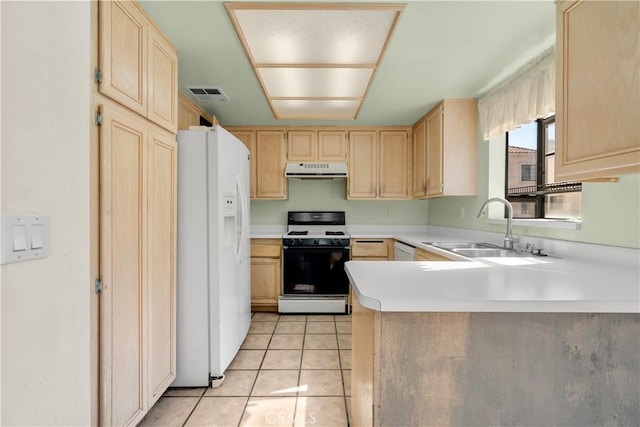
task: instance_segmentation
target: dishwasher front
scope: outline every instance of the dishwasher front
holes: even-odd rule
[[[394,247],[394,261],[414,261],[415,249],[413,246],[408,245],[399,242],[395,242]]]

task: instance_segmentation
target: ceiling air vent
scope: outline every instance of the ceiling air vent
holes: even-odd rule
[[[188,86],[184,87],[197,99],[203,101],[228,101],[229,99],[227,95],[223,92],[221,88],[217,87],[208,87]]]

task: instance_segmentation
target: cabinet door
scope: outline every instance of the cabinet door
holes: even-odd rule
[[[284,171],[286,163],[286,144],[284,136],[284,131],[258,131],[256,145],[257,163],[256,167],[257,175],[256,186],[256,198],[273,199],[286,199],[287,195],[287,183],[284,175]]]
[[[291,161],[312,161],[317,160],[317,146],[316,131],[290,131],[287,133],[288,147],[287,158]]]
[[[180,99],[179,103],[178,122],[178,130],[189,130],[189,127],[199,125],[199,116],[198,112],[194,109],[186,102]]]
[[[414,259],[416,261],[452,261],[452,260],[444,256],[425,250],[421,248],[416,248]]]
[[[147,23],[147,19],[135,1],[100,1],[99,27],[100,31],[99,44],[99,58],[100,68],[103,72],[102,81],[99,85],[100,92],[143,116],[147,116]]]
[[[257,188],[256,153],[256,140],[254,131],[232,131],[233,135],[245,144],[245,146],[249,149],[250,155],[250,198],[255,200],[256,196]]]
[[[556,141],[556,178],[571,180],[595,178],[640,171],[640,34],[640,3],[636,1],[613,1],[607,2],[579,1],[575,2],[558,2],[557,16]]]
[[[344,131],[318,131],[318,161],[346,161],[347,154],[346,137]]]
[[[411,172],[410,157],[410,146],[407,131],[381,131],[379,145],[379,198],[406,199],[410,198],[410,193],[409,189]]]
[[[147,173],[147,124],[135,114],[123,108],[102,106],[103,124],[100,129],[100,267],[104,288],[100,296],[100,336],[99,340],[100,368],[100,425],[136,425],[145,414],[148,382],[147,357],[147,265],[147,189],[145,177]]]
[[[377,184],[378,180],[378,155],[377,132],[373,131],[353,131],[349,133],[349,174],[347,186],[348,186],[348,198],[353,199],[365,199],[376,198],[378,190]]]
[[[443,140],[443,112],[442,107],[433,110],[431,114],[426,117],[426,150],[427,160],[426,181],[427,195],[429,197],[442,195],[444,186],[442,176]]]
[[[425,120],[420,120],[415,126],[413,130],[413,198],[426,197],[426,124]]]
[[[280,259],[272,258],[251,258],[251,304],[259,306],[262,305],[272,306],[278,304],[278,297],[280,293],[280,273],[281,275]]]
[[[177,131],[178,120],[177,101],[178,92],[177,87],[177,57],[176,50],[158,30],[152,25],[148,25],[148,32],[148,113],[146,117],[173,133]]]
[[[175,378],[176,372],[176,259],[177,157],[177,144],[173,134],[158,129],[151,132],[149,140],[148,185],[148,284],[147,288],[149,303],[148,315],[149,335],[149,376],[150,406],[157,401]]]

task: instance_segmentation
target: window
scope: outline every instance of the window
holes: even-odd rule
[[[555,176],[555,116],[544,119],[540,119],[507,133],[506,168],[506,197],[512,204],[514,208],[514,218],[541,218],[564,219],[579,219],[581,215],[581,184],[576,182],[557,182]]]
[[[521,167],[521,181],[536,181],[536,165],[534,164],[522,164]]]

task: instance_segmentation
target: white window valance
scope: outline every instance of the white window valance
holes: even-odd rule
[[[483,139],[487,140],[540,118],[547,116],[555,111],[555,47],[552,47],[523,67],[512,76],[491,90],[478,101],[479,121]]]

